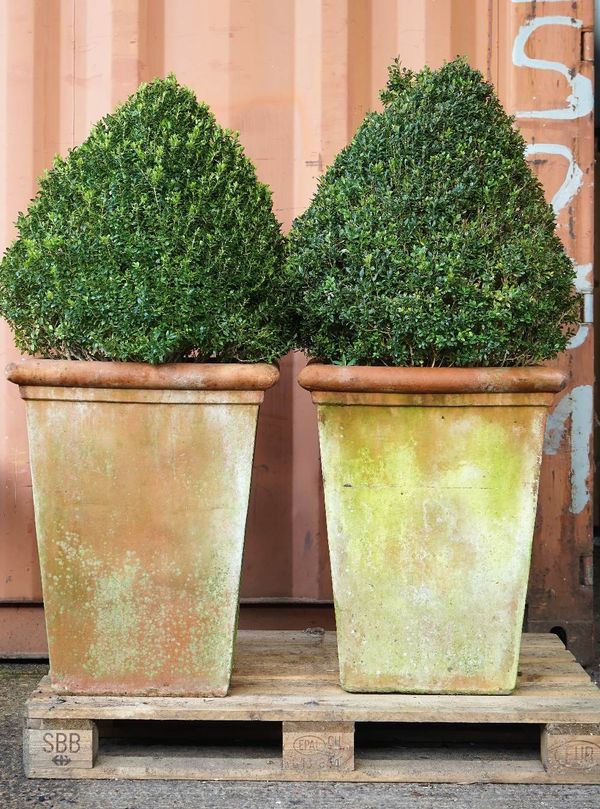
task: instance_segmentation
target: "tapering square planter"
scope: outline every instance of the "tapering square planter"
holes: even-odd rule
[[[226,694],[229,684],[238,609],[239,584],[258,410],[266,389],[278,381],[278,369],[266,364],[177,364],[158,366],[134,363],[33,360],[8,367],[8,379],[18,384],[26,402],[37,533],[42,576],[52,687],[58,692],[89,694],[184,694],[210,696]]]
[[[317,410],[338,637],[341,685],[348,691],[436,693],[507,694],[515,685],[535,517],[546,413],[566,377],[550,368],[458,368],[343,367],[314,364],[301,371],[299,384],[311,391]]]

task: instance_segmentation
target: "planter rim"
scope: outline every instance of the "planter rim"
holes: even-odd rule
[[[21,386],[67,387],[166,390],[265,390],[275,385],[279,378],[279,371],[276,365],[265,363],[178,363],[158,365],[133,362],[33,359],[7,365],[6,374],[8,380]]]
[[[555,368],[539,367],[520,367],[500,368],[482,367],[478,368],[359,366],[337,366],[311,362],[299,374],[298,381],[301,386],[310,391],[320,391],[370,393],[531,393],[543,392],[554,393],[564,388],[567,378],[565,373]]]

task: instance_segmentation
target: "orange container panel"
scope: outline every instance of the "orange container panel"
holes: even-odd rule
[[[286,230],[309,203],[319,175],[350,138],[367,110],[378,108],[378,91],[385,83],[387,66],[397,54],[408,67],[435,66],[461,53],[493,80],[529,143],[528,154],[558,215],[560,235],[578,267],[578,288],[585,294],[584,322],[559,366],[569,372],[570,383],[549,419],[529,601],[529,626],[536,631],[562,626],[574,651],[585,660],[592,652],[592,595],[589,573],[592,546],[591,459],[593,365],[592,332],[592,216],[593,152],[591,32],[593,21],[592,0],[211,0],[0,0],[0,47],[3,56],[0,95],[4,115],[0,127],[0,239],[5,246],[15,236],[12,223],[36,191],[36,177],[50,165],[53,155],[83,141],[92,123],[135,90],[139,82],[172,71],[212,107],[221,122],[237,131],[262,180],[272,185],[276,212]],[[332,598],[319,466],[316,419],[309,395],[294,382],[305,360],[297,353],[283,360],[281,384],[266,394],[259,423],[241,595],[255,603],[276,600],[316,604]],[[0,601],[12,605],[41,603],[23,404],[8,383],[0,388],[1,443],[0,448]],[[0,653],[32,652],[17,629],[0,634]],[[0,333],[0,362],[17,357],[7,328]]]

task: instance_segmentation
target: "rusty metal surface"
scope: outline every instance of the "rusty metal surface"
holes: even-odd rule
[[[37,658],[46,657],[48,653],[46,631],[42,606],[30,604],[16,605],[0,606],[0,657],[9,658],[18,657]]]
[[[272,185],[276,212],[286,228],[309,202],[319,175],[352,135],[367,110],[379,107],[377,93],[386,81],[386,67],[397,54],[408,67],[435,66],[460,52],[492,79],[530,144],[529,157],[558,213],[559,232],[578,267],[578,286],[586,297],[585,321],[561,367],[569,373],[569,384],[550,417],[529,601],[529,627],[541,631],[563,625],[571,647],[583,660],[591,657],[592,593],[586,571],[592,548],[590,435],[592,427],[592,236],[593,134],[589,98],[593,68],[589,46],[593,17],[592,0],[316,0],[88,0],[0,0],[0,49],[5,67],[0,78],[0,100],[4,114],[0,123],[0,241],[6,245],[15,233],[11,224],[35,192],[35,180],[53,158],[84,139],[92,123],[132,92],[140,81],[172,71],[209,103],[222,123],[239,130],[242,143],[257,166],[260,179]],[[305,360],[294,354],[281,363],[282,381],[266,393],[259,420],[243,579],[244,596],[329,598],[331,593],[320,481],[316,419],[309,394],[294,381]],[[0,388],[0,569],[0,601],[40,600],[24,412],[17,390],[8,383]],[[0,336],[0,367],[17,358],[5,325]]]
[[[348,405],[343,393],[329,393],[329,403],[317,405],[337,625],[341,686],[350,691],[432,693],[505,694],[515,687],[536,508],[540,463],[547,407],[528,402],[535,393],[497,394],[504,401],[493,407],[485,396],[484,406],[477,406],[477,394],[433,395],[425,408],[406,395],[407,402],[398,405],[395,394],[362,394],[364,405]],[[377,397],[376,406],[368,406],[370,396]]]
[[[102,401],[102,389],[92,389],[98,400],[89,400],[90,388],[80,400],[74,387],[69,400],[48,398],[52,388],[26,388],[47,393],[45,398],[26,398],[36,518],[53,689],[59,692],[81,693],[225,695],[229,683],[239,596],[239,584],[258,405],[245,403],[245,391],[227,391],[227,404],[154,403],[152,390],[126,390],[137,397],[129,402]]]
[[[527,627],[532,631],[547,631],[556,627],[563,629],[569,648],[583,661],[591,659],[593,648],[593,610],[591,578],[584,574],[591,561],[593,525],[592,503],[593,485],[592,444],[593,416],[593,170],[594,148],[593,121],[593,68],[585,35],[594,27],[592,0],[561,2],[544,0],[536,3],[513,2],[498,5],[500,59],[496,81],[503,101],[513,114],[528,144],[527,154],[557,215],[558,232],[577,269],[577,287],[584,297],[582,324],[558,366],[568,373],[569,381],[548,418],[528,603]]]

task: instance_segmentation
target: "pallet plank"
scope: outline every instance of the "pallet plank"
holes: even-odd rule
[[[52,770],[63,775],[70,770],[92,770],[98,751],[98,733],[96,723],[88,720],[55,720],[43,719],[39,728],[25,727],[24,732],[25,773],[41,770]]]
[[[55,697],[35,696],[29,704],[29,715],[33,718],[53,717],[59,719],[87,719],[228,720],[244,721],[260,719],[264,721],[365,721],[388,722],[467,722],[535,723],[543,724],[555,721],[592,723],[600,721],[600,700],[596,691],[586,691],[571,697],[565,689],[557,695],[474,696],[366,695],[348,694],[344,692],[307,696],[306,692],[298,694],[265,694],[245,693],[239,688],[225,698],[192,698],[70,697],[59,702]]]
[[[38,769],[31,771],[31,777],[42,778],[130,779],[135,780],[167,779],[178,780],[275,781],[325,781],[423,783],[455,783],[570,784],[583,783],[578,774],[551,774],[545,771],[538,758],[532,755],[526,759],[474,760],[457,756],[453,759],[439,759],[432,754],[427,758],[419,751],[413,751],[413,756],[400,761],[386,758],[365,760],[357,760],[354,770],[349,772],[318,772],[284,770],[278,758],[258,759],[249,755],[225,760],[216,753],[212,758],[197,754],[187,758],[173,757],[170,748],[157,748],[150,756],[112,756],[100,754],[95,767],[90,770],[70,770],[66,772]]]
[[[543,728],[541,742],[541,760],[546,771],[553,775],[575,775],[582,781],[588,780],[594,783],[600,782],[600,724],[567,724],[549,723]]]
[[[239,632],[231,694],[224,698],[172,697],[60,696],[53,694],[46,677],[28,700],[26,712],[25,751],[27,773],[34,778],[162,778],[244,780],[388,781],[407,782],[600,783],[600,692],[555,635],[524,635],[517,688],[510,696],[489,696],[392,694],[353,694],[339,688],[335,632]],[[151,754],[131,755],[131,744],[116,748],[109,739],[96,757],[95,720],[184,720],[283,722],[283,750],[266,752],[260,748],[177,748],[153,745]],[[541,755],[533,751],[502,753],[477,749],[464,752],[455,736],[448,749],[394,747],[364,751],[354,749],[355,722],[526,724],[543,724]],[[85,741],[86,754],[59,766],[51,760],[68,740],[68,731],[92,734]],[[41,749],[47,732],[54,733],[52,749]]]
[[[354,722],[291,722],[283,722],[283,769],[299,772],[350,772],[354,770]]]

